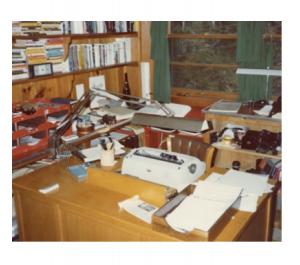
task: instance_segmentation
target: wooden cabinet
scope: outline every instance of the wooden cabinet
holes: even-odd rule
[[[206,120],[212,123],[213,130],[218,133],[228,124],[238,125],[247,127],[251,130],[257,131],[266,130],[271,132],[278,133],[282,131],[281,120],[277,119],[273,119],[268,117],[262,117],[254,114],[253,110],[249,110],[248,107],[241,107],[239,113],[225,113],[215,112],[209,111],[209,108],[201,110],[205,115]],[[269,152],[265,154],[250,150],[242,149],[233,149],[222,146],[215,146],[218,150],[214,162],[214,166],[226,168],[231,168],[233,161],[237,160],[241,162],[241,166],[244,165],[248,165],[254,168],[256,167],[256,160],[266,157],[281,159],[281,156],[273,155]],[[204,141],[209,144],[210,141],[210,131],[204,135]]]
[[[110,65],[108,66],[63,73],[58,73],[48,76],[16,80],[12,81],[12,102],[18,102],[39,97],[45,98],[62,97],[70,96],[74,98],[76,97],[76,90],[75,88],[77,84],[83,84],[85,89],[89,89],[89,77],[101,75],[105,75],[106,90],[114,92],[122,92],[124,80],[124,73],[128,73],[128,81],[130,85],[132,95],[137,96],[141,96],[140,58],[141,56],[140,32],[118,33],[88,34],[47,35],[39,38],[64,38],[64,60],[68,57],[70,44],[80,44],[84,43],[88,44],[101,43],[107,43],[114,42],[116,38],[130,38],[131,42],[131,62],[120,64]],[[12,36],[12,42],[14,42],[18,39],[32,39],[36,36]],[[140,29],[140,22],[138,22],[138,29]]]

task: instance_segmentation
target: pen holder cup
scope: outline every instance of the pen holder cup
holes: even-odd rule
[[[115,151],[113,147],[112,149],[108,150],[101,150],[101,166],[113,166],[114,164],[114,151]]]

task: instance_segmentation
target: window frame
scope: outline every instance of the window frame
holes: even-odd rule
[[[212,92],[204,90],[200,90],[183,88],[179,88],[171,87],[171,92],[172,100],[181,97],[189,97],[191,101],[191,97],[195,99],[199,98],[203,98],[219,100],[220,99],[236,99],[239,95],[238,93],[218,92]],[[237,34],[193,34],[195,35],[189,34],[171,34],[171,20],[168,23],[168,28],[167,37],[168,41],[171,39],[237,39]],[[227,68],[234,69],[238,68],[238,65],[214,64],[187,63],[177,62],[170,62],[170,67],[173,65],[181,66],[200,67],[206,67],[219,68],[217,69],[223,68]],[[262,36],[265,38],[282,39],[282,35],[278,34],[271,34],[267,33]],[[280,69],[283,67],[274,66],[274,69]],[[272,96],[272,100],[276,100],[276,97]]]

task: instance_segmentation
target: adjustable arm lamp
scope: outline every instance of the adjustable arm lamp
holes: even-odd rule
[[[265,97],[267,101],[268,99],[268,90],[269,80],[269,76],[281,76],[281,70],[269,69],[259,69],[241,68],[237,68],[236,73],[236,74],[253,75],[263,75],[267,76],[266,85],[266,93]]]
[[[55,133],[49,138],[48,143],[48,148],[52,156],[54,156],[57,149],[62,147],[61,137],[72,124],[73,121],[77,119],[81,112],[85,107],[89,100],[91,100],[96,96],[102,96],[112,99],[126,102],[143,106],[152,107],[158,109],[160,109],[164,112],[165,116],[158,115],[154,115],[142,113],[135,113],[132,119],[125,120],[127,122],[131,120],[131,124],[135,124],[147,126],[153,126],[168,129],[172,129],[183,130],[193,132],[203,132],[209,129],[208,121],[197,119],[190,119],[178,117],[174,117],[175,112],[162,103],[157,101],[139,97],[131,96],[132,100],[126,100],[117,96],[129,96],[124,94],[104,90],[97,88],[91,88],[84,93],[74,108],[71,112],[65,119],[56,129]],[[73,144],[79,141],[84,137],[86,138],[91,135],[98,132],[94,132],[90,134],[77,139],[72,141]],[[145,103],[148,101],[154,103],[154,106],[148,105]]]

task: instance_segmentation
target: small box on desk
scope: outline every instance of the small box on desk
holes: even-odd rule
[[[187,197],[194,192],[196,185],[189,185],[174,198],[158,210],[152,217],[152,229],[156,231],[173,237],[185,241],[213,241],[224,228],[231,219],[233,214],[238,211],[232,208],[227,209],[224,213],[214,224],[207,232],[196,229],[190,232],[186,233],[181,233],[171,228],[165,220],[166,216],[179,206],[182,201]]]

